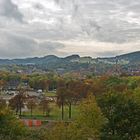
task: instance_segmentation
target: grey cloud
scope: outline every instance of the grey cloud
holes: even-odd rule
[[[0,34],[1,38],[0,39],[0,58],[6,58],[25,57],[33,55],[34,54],[32,54],[35,48],[34,48],[36,44],[37,43],[33,40],[29,38],[22,36],[5,32],[2,32],[1,30]]]
[[[0,40],[1,46],[10,46],[11,43],[12,52],[7,52],[6,47],[0,48],[3,53],[6,57],[12,57],[28,55],[28,56],[35,55],[44,55],[49,54],[68,55],[69,52],[62,53],[64,48],[70,47],[56,42],[69,42],[72,40],[80,41],[87,42],[85,46],[94,48],[94,43],[93,46],[89,45],[87,40],[93,41],[105,44],[112,44],[112,46],[117,44],[117,46],[129,43],[134,44],[140,40],[140,0],[51,0],[42,0],[38,1],[28,0],[28,4],[26,0],[0,0],[0,27],[7,31],[6,35],[0,34],[0,38],[6,37]],[[100,49],[99,53],[92,50],[99,55],[114,55],[122,52],[102,52],[102,49]],[[15,22],[11,23],[11,18],[16,20],[20,22],[15,24]],[[26,23],[21,25],[22,20],[23,21],[23,16]],[[26,53],[22,52],[25,47],[27,51]],[[40,40],[41,43],[36,42],[35,40]],[[75,50],[80,53],[75,46]],[[6,17],[6,20],[3,20],[3,17]],[[19,55],[15,54],[19,53]]]
[[[132,19],[127,18],[127,16],[128,12],[135,12],[133,13],[140,16],[136,11],[134,11],[135,7],[139,7],[138,4],[140,4],[140,2],[138,2],[130,0],[117,0],[119,1],[113,0],[109,0],[105,1],[103,0],[93,1],[89,0],[85,1],[81,0],[81,1],[72,1],[57,0],[57,3],[61,5],[65,5],[68,10],[68,4],[68,3],[73,4],[73,8],[76,5],[78,8],[78,10],[71,9],[71,6],[69,6],[70,9],[73,10],[75,16],[73,17],[74,19],[81,28],[81,33],[84,37],[85,32],[89,39],[90,38],[95,39],[102,42],[110,42],[123,43],[136,40],[136,39],[139,40],[140,36],[139,37],[139,33],[140,26],[135,24],[136,23],[129,23],[129,21],[134,19],[135,20],[140,18],[137,15],[136,19],[132,18]],[[136,27],[139,28],[138,30],[133,29]],[[133,6],[133,9],[129,8]]]
[[[59,53],[59,48],[60,50],[63,49],[65,47],[64,44],[56,42],[47,41],[43,41],[45,42],[39,44],[40,48],[40,50],[41,48],[43,52],[47,52],[45,53],[49,55],[50,54],[60,55],[64,55],[60,52]]]
[[[135,6],[136,3],[131,1],[121,0],[115,1],[117,0],[110,0],[106,1],[102,0],[85,0],[68,0],[70,1],[62,0],[54,0],[56,4],[60,7],[61,7],[61,11],[52,12],[50,11],[46,11],[46,13],[44,8],[40,0],[40,3],[35,3],[35,7],[33,7],[39,10],[43,10],[44,14],[44,18],[39,16],[41,15],[35,16],[45,21],[54,20],[54,23],[53,23],[49,25],[43,25],[45,29],[38,29],[38,25],[33,27],[35,27],[34,31],[33,29],[30,34],[31,34],[35,37],[39,38],[60,39],[75,39],[79,38],[79,37],[83,39],[87,38],[97,40],[103,42],[123,43],[139,39],[139,30],[134,30],[135,28],[140,29],[140,25],[136,25],[135,23],[129,23],[130,19],[127,16],[128,12],[130,12],[130,6]],[[137,16],[134,18],[139,19],[138,14],[140,17],[140,14],[135,12]],[[47,17],[46,14],[51,15]],[[38,33],[33,33],[33,32],[37,32]]]
[[[64,45],[60,43],[56,42],[48,41],[46,41],[39,43],[35,40],[32,38],[27,37],[29,36],[24,36],[19,34],[6,32],[5,31],[1,31],[0,34],[1,38],[0,39],[0,58],[18,58],[32,56],[43,56],[51,54],[59,55],[63,55],[60,51],[59,53],[59,49],[63,49],[64,47]]]
[[[41,43],[40,45],[43,47],[45,47],[50,51],[58,49],[61,49],[65,46],[63,44],[56,42],[44,41],[46,42]]]
[[[114,51],[109,51],[99,52],[95,52],[94,54],[99,57],[110,57],[119,55],[123,53],[123,50],[112,50]]]
[[[23,20],[23,16],[19,10],[16,4],[15,4],[10,0],[0,0],[0,16],[3,16],[8,18],[12,18],[20,22],[24,21]]]
[[[44,6],[42,4],[38,3],[37,3],[33,5],[33,9],[34,8],[38,10],[40,10],[44,9]]]

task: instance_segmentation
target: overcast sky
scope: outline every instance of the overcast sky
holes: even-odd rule
[[[78,54],[82,56],[102,57],[107,56],[112,56],[116,55],[140,50],[140,0],[0,0],[0,58],[17,58],[39,56],[43,56],[47,55],[52,54],[60,56],[65,56],[73,54]]]

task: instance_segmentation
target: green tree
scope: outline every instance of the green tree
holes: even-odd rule
[[[0,139],[3,140],[18,140],[22,138],[20,137],[24,137],[26,134],[26,130],[22,123],[16,118],[15,117],[12,112],[13,111],[11,111],[7,108],[3,108],[5,109],[1,109],[0,112]]]
[[[106,121],[106,120],[102,113],[100,108],[97,103],[95,97],[91,95],[90,95],[85,99],[84,99],[80,105],[79,109],[80,111],[79,110],[79,115],[77,119],[77,126],[81,129],[78,131],[81,131],[83,136],[86,138],[99,139],[100,134],[100,130],[101,130]]]
[[[140,136],[140,114],[140,104],[129,94],[117,94],[108,93],[100,98],[99,101],[100,106],[104,114],[107,119],[107,122],[103,129],[102,138],[100,139],[106,140],[110,139],[111,140],[134,140]]]
[[[103,115],[101,111],[96,102],[95,97],[91,96],[89,96],[89,97],[83,100],[79,107],[79,114],[74,122],[62,122],[55,125],[50,131],[48,135],[48,140],[87,140],[89,139],[98,140],[100,136],[100,132],[102,128],[106,121],[106,120]]]

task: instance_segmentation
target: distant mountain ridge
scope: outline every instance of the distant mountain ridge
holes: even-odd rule
[[[126,62],[127,64],[136,63],[140,63],[140,51],[136,51],[136,52],[129,53],[120,55],[114,57],[100,58],[98,59],[103,60],[105,60],[109,62],[117,62],[115,61],[122,62]]]
[[[117,57],[120,59],[125,59],[131,61],[129,62],[133,62],[140,61],[140,51],[136,51],[138,52],[134,52],[126,54],[124,54]]]
[[[117,56],[116,57],[98,58],[93,58],[88,56],[86,57],[81,57],[78,55],[72,55],[62,58],[63,57],[58,57],[54,55],[50,55],[42,57],[38,57],[21,59],[11,59],[13,60],[7,59],[0,59],[0,67],[6,66],[19,65],[26,66],[30,65],[35,66],[40,69],[47,70],[60,71],[64,72],[79,71],[83,70],[88,71],[94,71],[101,72],[106,71],[114,65],[118,64],[125,69],[130,69],[139,70],[140,68],[140,51],[136,51],[138,52],[134,52]],[[134,65],[133,66],[133,67],[130,66]]]
[[[121,55],[114,57],[98,58],[93,58],[88,56],[86,57],[81,57],[78,55],[72,55],[62,58],[63,57],[58,57],[54,55],[50,55],[42,57],[24,58],[26,59],[0,59],[0,65],[18,64],[38,64],[42,63],[40,64],[45,64],[49,62],[64,61],[68,61],[77,60],[77,61],[79,60],[80,62],[80,59],[88,58],[94,60],[98,59],[102,60],[106,60],[105,59],[109,61],[116,59],[120,60],[124,59],[122,60],[128,60],[126,61],[133,62],[140,61],[140,51],[136,51],[138,52],[134,52]]]

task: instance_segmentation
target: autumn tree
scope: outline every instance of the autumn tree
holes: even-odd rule
[[[32,117],[33,110],[36,106],[36,100],[33,98],[29,98],[27,101],[27,106],[29,110],[30,108],[30,113]]]
[[[2,80],[0,80],[0,93],[6,85],[6,81]]]
[[[24,89],[18,89],[17,93],[18,94],[14,96],[14,97],[9,100],[9,105],[11,108],[16,110],[16,114],[18,114],[18,111],[20,116],[21,116],[22,111],[22,107],[24,107],[25,95],[26,90]]]
[[[76,87],[75,87],[77,83],[78,82],[76,82],[72,80],[68,82],[65,88],[66,95],[64,96],[66,96],[65,101],[67,106],[68,104],[69,110],[69,119],[71,119],[72,115],[72,105],[74,104],[75,105],[79,99],[78,100],[79,96],[79,91],[77,90],[76,92]]]
[[[40,105],[39,103],[41,109],[43,110],[43,114],[47,115],[45,116],[49,115],[50,109],[49,104],[49,100],[48,100],[44,98],[40,101]]]
[[[62,120],[64,119],[64,106],[66,102],[66,91],[65,87],[62,87],[58,89],[57,92],[57,102],[58,106],[62,107],[61,108]]]
[[[0,109],[2,109],[6,107],[7,105],[6,104],[6,100],[5,100],[2,98],[0,98]]]
[[[48,140],[85,140],[91,139],[95,140],[99,140],[100,138],[101,133],[100,133],[102,128],[106,121],[106,120],[102,113],[100,108],[97,104],[94,96],[89,96],[89,97],[84,99],[80,104],[79,109],[79,114],[74,122],[66,123],[62,122],[57,124],[50,130],[49,129]]]
[[[61,105],[62,109],[62,115],[64,111],[63,112],[64,108],[63,110],[64,107],[62,106],[67,105],[69,108],[69,119],[71,119],[72,105],[75,104],[82,99],[87,97],[91,90],[91,86],[88,84],[87,84],[83,81],[74,80],[70,80],[66,82],[66,81],[61,80],[61,82],[59,81],[60,82],[57,90],[58,104]]]
[[[40,76],[34,76],[31,78],[29,78],[29,83],[30,87],[35,89],[38,90],[38,89],[47,90],[48,92],[49,82],[47,78],[48,77],[43,76],[45,77],[38,75]]]

